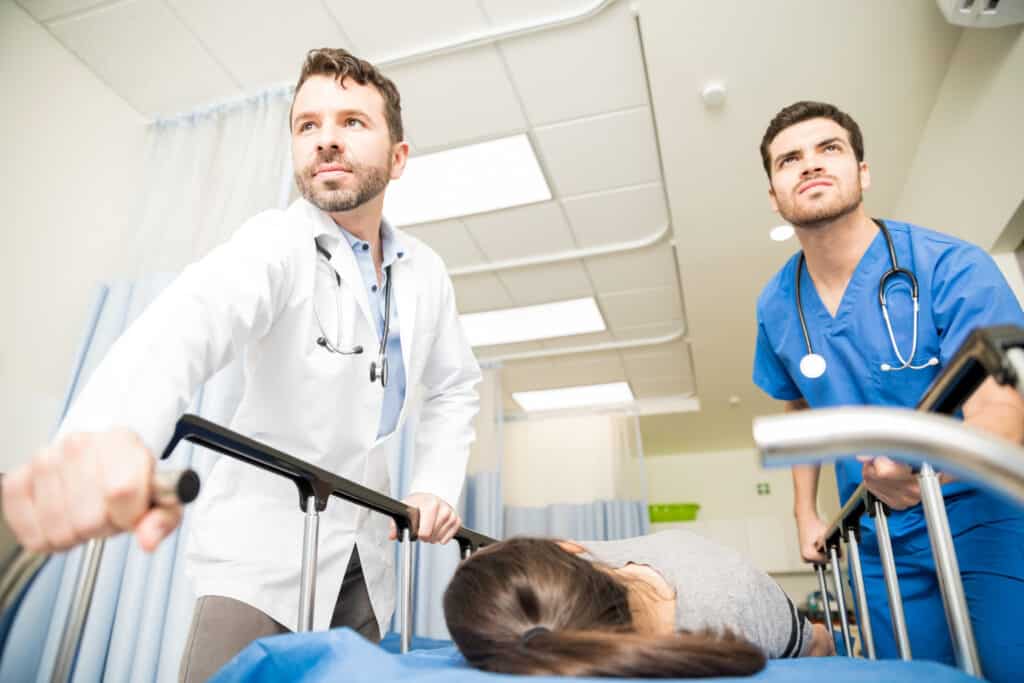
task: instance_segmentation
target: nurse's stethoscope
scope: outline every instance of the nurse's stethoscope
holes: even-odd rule
[[[880,366],[881,371],[919,370],[939,364],[938,358],[932,357],[926,363],[919,365],[912,365],[917,348],[919,311],[918,294],[918,282],[913,272],[899,266],[891,236],[883,222],[877,219],[872,219],[879,228],[886,241],[892,267],[881,278],[879,284],[878,297],[883,316],[892,347],[900,364],[898,367],[883,362]],[[886,302],[886,286],[891,280],[901,276],[910,282],[914,314],[912,340],[909,357],[905,360],[897,345]],[[795,300],[800,323],[808,354],[802,357],[799,365],[801,373],[807,378],[814,379],[823,375],[826,369],[825,358],[813,351],[802,306],[801,293],[801,277],[804,266],[804,253],[800,252],[795,279]]]
[[[369,375],[371,384],[380,380],[382,387],[387,387],[388,375],[388,364],[385,352],[390,328],[391,286],[392,281],[391,272],[391,265],[385,267],[385,281],[384,326],[379,348],[377,361],[370,363]],[[314,298],[313,309],[321,334],[316,340],[317,344],[332,353],[343,355],[357,355],[363,353],[363,347],[359,345],[348,348],[340,347],[330,341],[317,310],[315,296]],[[341,286],[341,277],[332,267],[330,271],[334,274],[337,288],[335,293],[336,307],[340,311],[338,299]],[[319,243],[315,242],[318,255],[323,257],[329,268],[330,254]]]

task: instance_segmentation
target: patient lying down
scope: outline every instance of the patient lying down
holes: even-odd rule
[[[766,658],[830,655],[835,651],[826,629],[799,616],[788,597],[769,576],[732,551],[686,531],[674,530],[620,541],[578,543],[518,537],[482,549],[460,564],[444,595],[444,609],[448,630],[469,664],[483,670],[508,673],[583,676],[662,677],[709,677],[753,674],[764,667]]]

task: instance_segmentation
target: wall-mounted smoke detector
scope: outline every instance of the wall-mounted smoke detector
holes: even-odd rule
[[[997,28],[1013,24],[1024,23],[1024,0],[936,0],[939,7],[946,19],[953,24],[970,28]]]

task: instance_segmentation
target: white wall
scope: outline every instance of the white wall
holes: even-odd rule
[[[0,473],[26,458],[49,437],[97,285],[123,256],[121,250],[139,186],[145,121],[11,0],[0,0],[0,88],[5,106],[0,107],[0,146],[4,158],[0,200],[6,225],[0,231],[2,318],[0,330],[0,432],[5,440],[0,452]]]

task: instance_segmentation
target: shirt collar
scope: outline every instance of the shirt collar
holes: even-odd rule
[[[343,237],[352,250],[357,253],[362,249],[365,242],[343,228],[337,225],[329,215],[305,200],[298,200],[306,202],[316,217],[313,226],[313,237],[323,244],[322,238],[327,237],[326,248],[333,253],[339,234]],[[383,259],[382,266],[386,267],[392,265],[397,259],[406,258],[408,253],[400,233],[388,222],[386,218],[382,218],[380,228]]]

